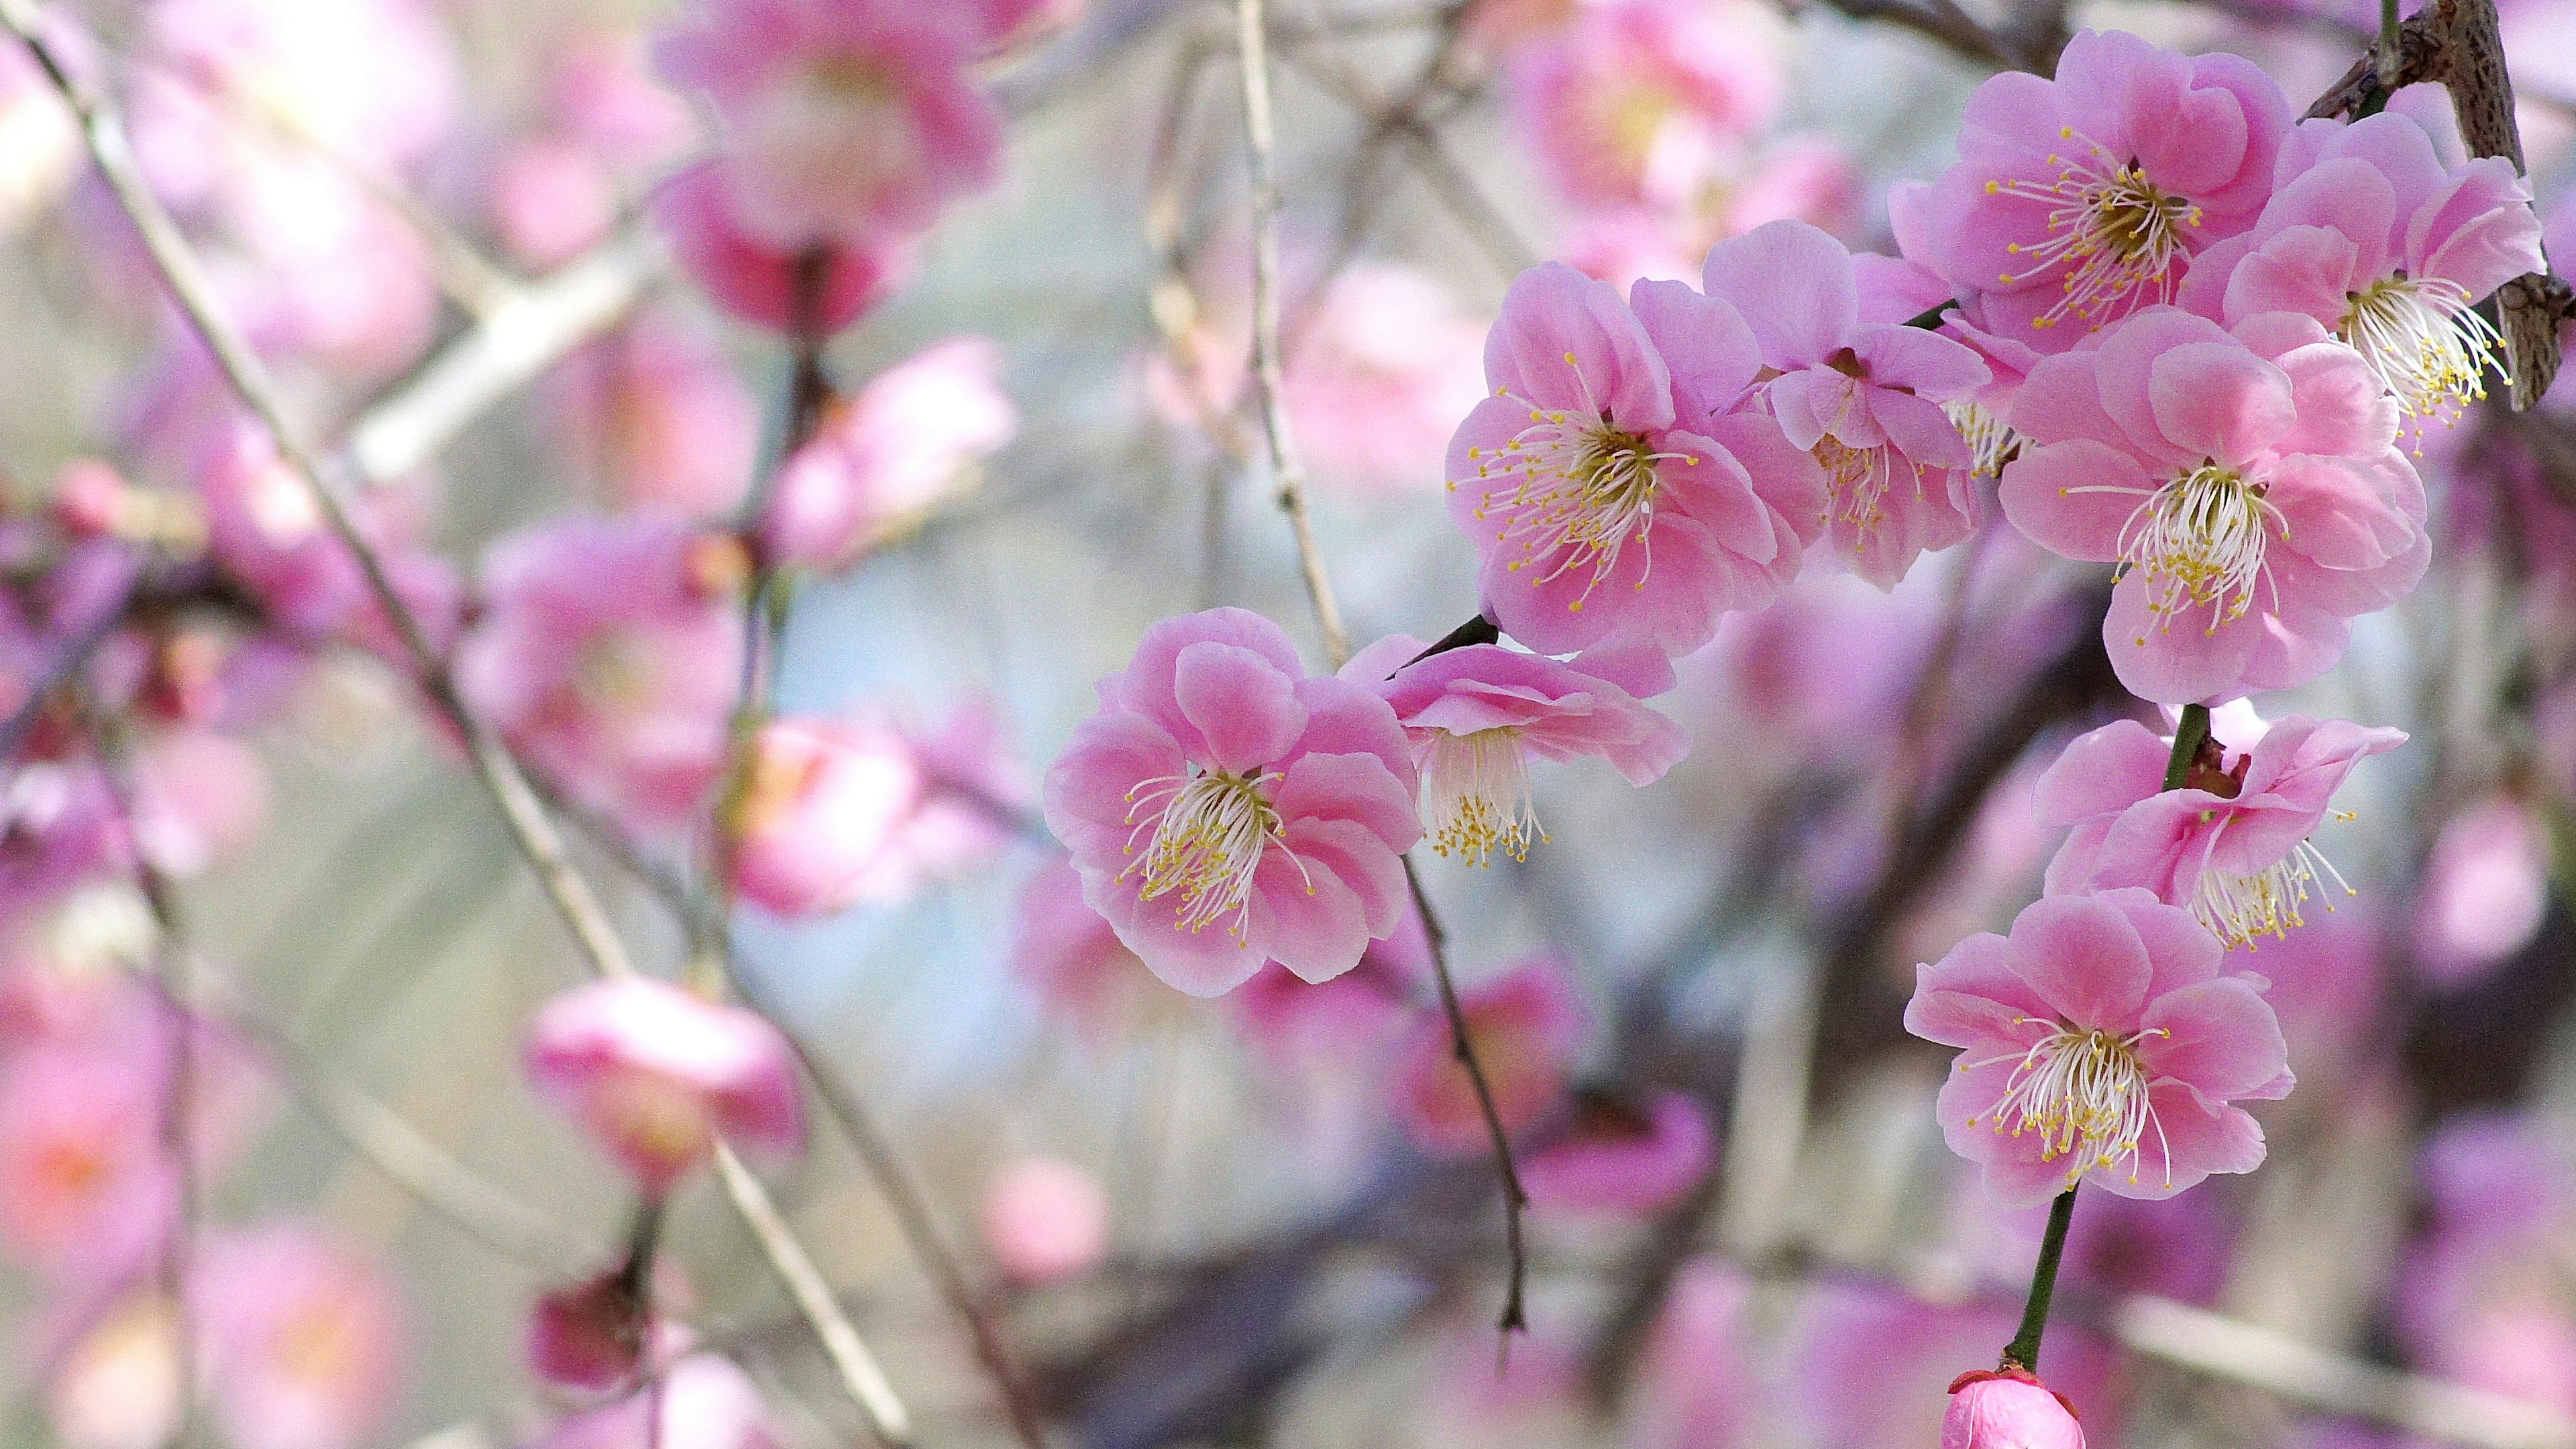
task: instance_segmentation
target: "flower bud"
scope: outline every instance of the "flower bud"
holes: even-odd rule
[[[1961,1375],[1950,1387],[1952,1398],[1943,1423],[1941,1449],[2083,1449],[2084,1436],[2072,1406],[2024,1369],[2011,1368],[2000,1371],[1973,1371]]]

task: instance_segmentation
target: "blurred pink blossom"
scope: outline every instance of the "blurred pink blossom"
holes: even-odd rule
[[[731,1360],[712,1353],[696,1353],[676,1361],[659,1380],[659,1393],[632,1393],[558,1421],[533,1442],[529,1449],[631,1449],[658,1444],[663,1449],[776,1449],[781,1442],[755,1384]]]
[[[669,311],[655,311],[568,359],[552,379],[546,396],[572,466],[597,480],[610,503],[627,508],[708,519],[727,514],[740,504],[760,447],[761,409],[714,339],[703,328]]]
[[[2445,823],[2435,840],[2421,883],[2412,963],[2417,972],[2439,985],[2456,986],[2477,979],[2528,944],[2540,929],[2550,894],[2551,843],[2544,822],[2520,800],[2499,793],[2469,805]]]
[[[55,1276],[98,1280],[140,1268],[157,1251],[177,1205],[177,1178],[163,1141],[162,1075],[90,1042],[47,1042],[16,1054],[0,1072],[0,1242],[17,1261]]]
[[[1706,1257],[1683,1264],[1649,1333],[1638,1366],[1635,1427],[1628,1442],[1636,1449],[1729,1449],[1760,1442],[1761,1405],[1751,1283],[1735,1269]]]
[[[857,903],[899,901],[931,878],[988,855],[1008,837],[994,812],[1011,806],[992,756],[988,715],[970,709],[940,735],[944,747],[926,748],[893,727],[797,717],[774,720],[760,732],[741,809],[735,886],[744,898],[782,917],[830,915]]]
[[[720,1136],[750,1155],[783,1158],[801,1149],[804,1137],[803,1107],[790,1046],[766,1020],[745,1008],[711,1002],[677,986],[645,977],[595,980],[550,999],[530,1025],[525,1066],[536,1090],[577,1121],[596,1145],[634,1177],[643,1192],[662,1196],[708,1157]]]
[[[1041,1285],[1079,1276],[1098,1265],[1107,1252],[1110,1235],[1110,1208],[1106,1191],[1098,1176],[1071,1162],[1050,1156],[1026,1155],[1009,1160],[986,1185],[980,1209],[980,1225],[985,1247],[1004,1274],[1020,1284]]]
[[[1285,399],[1300,443],[1319,478],[1359,488],[1388,490],[1435,484],[1440,479],[1442,435],[1485,396],[1480,360],[1482,329],[1460,311],[1436,279],[1413,268],[1390,262],[1359,262],[1330,282],[1288,362]]]
[[[266,827],[269,802],[268,775],[257,753],[242,742],[211,730],[183,729],[157,733],[142,744],[132,760],[136,848],[161,871],[176,879],[191,879],[251,845]]]
[[[743,623],[732,599],[742,566],[737,545],[666,519],[606,520],[566,516],[532,526],[495,543],[484,558],[484,613],[456,652],[456,681],[461,693],[551,780],[582,802],[638,827],[668,827],[687,820],[720,775],[726,751],[728,720],[739,690]]]
[[[171,1299],[155,1286],[123,1290],[86,1317],[58,1353],[45,1388],[46,1411],[54,1432],[67,1449],[158,1449],[169,1442],[179,1424],[182,1387],[179,1320]]]
[[[391,1414],[404,1374],[406,1343],[396,1286],[380,1265],[305,1223],[281,1223],[206,1240],[196,1260],[188,1302],[209,1363],[214,1409],[230,1441],[247,1449],[350,1449],[375,1437]]]
[[[1516,1134],[1532,1126],[1563,1099],[1590,1022],[1567,964],[1555,955],[1539,955],[1519,963],[1500,976],[1461,991],[1459,1004],[1505,1131]],[[1396,1114],[1414,1143],[1427,1153],[1454,1154],[1484,1150],[1489,1135],[1473,1086],[1454,1055],[1448,1022],[1438,1009],[1419,1012],[1390,1084]]]
[[[1131,1018],[1149,1002],[1152,978],[1141,959],[1122,942],[1109,922],[1084,901],[1081,875],[1069,857],[1058,857],[1030,876],[1020,893],[1011,957],[1014,974],[1034,991],[1049,1014],[1065,1017],[1094,1037],[1106,1036],[1113,1026]]]
[[[898,238],[835,239],[810,252],[776,247],[751,234],[734,215],[717,169],[703,164],[664,184],[657,193],[653,213],[670,237],[681,266],[719,308],[742,320],[788,334],[808,329],[824,335],[840,331],[881,301],[909,266],[909,250]],[[813,296],[800,296],[808,255],[814,270]]]
[[[549,268],[570,260],[608,236],[618,220],[620,201],[614,179],[583,147],[550,135],[519,138],[498,158],[490,184],[490,208],[496,230],[512,256],[529,267]]]
[[[854,397],[826,417],[814,437],[783,466],[760,522],[761,547],[771,562],[828,571],[844,570],[872,550],[916,528],[971,477],[975,465],[1010,442],[1018,427],[1018,411],[997,384],[1001,355],[989,338],[959,337],[933,345],[871,379]]]
[[[1609,1215],[1648,1218],[1677,1202],[1704,1178],[1713,1156],[1712,1130],[1699,1104],[1686,1094],[1663,1090],[1641,1105],[1580,1091],[1567,1133],[1520,1162],[1520,1173],[1534,1208],[1550,1213]]]
[[[1516,47],[1506,72],[1511,108],[1525,139],[1563,195],[1579,204],[1682,203],[1772,118],[1782,89],[1776,20],[1751,4],[1699,4],[1689,0],[1600,0],[1575,7],[1569,25]]]

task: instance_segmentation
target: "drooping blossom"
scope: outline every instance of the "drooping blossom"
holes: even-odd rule
[[[493,544],[483,568],[484,613],[458,650],[455,678],[467,701],[548,777],[586,804],[647,829],[688,820],[723,769],[729,717],[739,690],[743,625],[732,597],[743,567],[739,546],[671,519],[605,520],[570,516],[535,525]]]
[[[761,409],[710,334],[669,311],[655,310],[575,354],[549,378],[543,399],[571,467],[593,482],[604,504],[641,511],[659,510],[694,518],[716,518],[736,508],[749,481],[760,441]]]
[[[976,760],[967,771],[953,769],[940,748],[929,748],[889,725],[789,716],[764,726],[754,746],[748,779],[734,822],[741,835],[734,856],[734,886],[743,898],[783,917],[830,915],[859,902],[900,901],[928,880],[990,853],[1007,835],[996,814],[1015,807],[989,783],[990,760]],[[944,754],[983,754],[985,717],[970,710],[950,726]]]
[[[1396,263],[1373,261],[1353,265],[1328,283],[1286,364],[1284,400],[1306,459],[1318,478],[1372,491],[1428,486],[1440,479],[1442,433],[1482,399],[1481,330],[1433,277]]]
[[[711,1002],[679,987],[647,977],[595,981],[559,994],[537,1013],[527,1040],[526,1067],[534,1087],[568,1115],[649,1194],[665,1194],[709,1155],[719,1137],[754,1155],[781,1157],[797,1152],[803,1142],[803,1110],[788,1044],[766,1020],[744,1008]]]
[[[383,1426],[401,1389],[406,1340],[395,1286],[380,1265],[307,1225],[289,1222],[207,1240],[194,1263],[188,1299],[199,1344],[208,1353],[213,1406],[229,1440],[245,1449],[349,1449],[372,1440]]]
[[[2067,44],[2052,79],[2010,70],[1984,81],[1963,110],[1958,142],[1960,158],[1923,192],[1906,194],[1899,206],[1920,209],[1921,260],[1949,281],[1985,329],[2009,345],[2057,354],[2144,306],[2171,302],[2194,257],[2211,244],[2250,228],[2271,192],[2276,155],[2290,126],[2290,110],[2278,87],[2256,65],[2232,55],[2181,56],[2124,33],[2083,30]]]
[[[1404,729],[1419,776],[1422,826],[1436,853],[1484,865],[1497,849],[1518,860],[1546,836],[1537,821],[1528,762],[1599,756],[1637,786],[1657,781],[1688,750],[1687,736],[1677,724],[1639,702],[1629,691],[1574,664],[1485,643],[1452,649],[1415,661],[1427,646],[1408,635],[1393,635],[1354,656],[1341,675],[1386,698]]]
[[[1686,0],[1606,0],[1575,8],[1570,23],[1559,32],[1518,46],[1505,73],[1513,114],[1563,196],[1582,205],[1681,204],[1771,119],[1782,89],[1776,20],[1749,4],[1705,5]]]
[[[2044,898],[2021,911],[2007,936],[1980,933],[1966,938],[1938,963],[1921,966],[1905,1025],[1914,1035],[1963,1050],[1935,1108],[1950,1148],[1982,1167],[1988,1192],[2011,1206],[2041,1202],[2084,1181],[2121,1196],[2161,1199],[2192,1187],[2212,1173],[2251,1171],[2265,1156],[2262,1130],[2234,1100],[2279,1098],[2293,1086],[2280,1029],[2255,977],[2221,974],[2222,946],[2194,917],[2141,889]]]
[[[637,1445],[658,1444],[667,1449],[775,1449],[783,1442],[757,1387],[731,1359],[703,1351],[678,1359],[659,1377],[659,1392],[625,1394],[556,1422],[534,1441],[533,1449],[636,1449]]]
[[[1695,1100],[1683,1093],[1662,1091],[1639,1103],[1579,1090],[1569,1131],[1519,1163],[1520,1173],[1533,1205],[1542,1212],[1650,1217],[1682,1199],[1706,1174],[1715,1149],[1706,1115]]]
[[[836,239],[803,249],[781,249],[750,233],[732,212],[733,204],[715,167],[702,165],[664,184],[656,194],[653,215],[670,238],[681,267],[722,310],[741,320],[789,334],[809,329],[823,336],[841,330],[883,300],[909,265],[909,252],[899,239]]]
[[[1520,963],[1506,973],[1460,992],[1460,1008],[1473,1046],[1494,1095],[1496,1114],[1508,1134],[1531,1127],[1564,1097],[1589,1022],[1569,970],[1561,959],[1545,954]],[[1411,1033],[1401,1048],[1391,1088],[1398,1118],[1415,1144],[1428,1153],[1455,1154],[1482,1150],[1488,1133],[1473,1086],[1456,1057],[1444,1013],[1428,1010],[1418,1015]]]
[[[1953,339],[1864,310],[1864,284],[1892,266],[1876,258],[1866,279],[1843,244],[1807,223],[1783,220],[1715,245],[1707,257],[1703,278],[1708,295],[1731,302],[1752,329],[1765,370],[1778,374],[1763,388],[1764,401],[1790,443],[1813,454],[1828,480],[1825,522],[1836,553],[1880,589],[1892,588],[1922,551],[1943,549],[1968,537],[1977,523],[1971,452],[1943,405],[1971,401],[1992,377],[1975,352]]]
[[[2472,982],[2525,947],[2540,931],[2549,901],[2552,846],[2545,823],[2525,803],[2499,794],[2473,804],[2445,823],[2435,839],[2421,884],[2412,965],[2422,976],[2446,986]]]
[[[1403,732],[1383,699],[1342,679],[1307,676],[1288,637],[1270,621],[1243,609],[1221,609],[1162,621],[1146,632],[1129,667],[1098,685],[1102,710],[1080,726],[1045,780],[1045,819],[1082,873],[1085,899],[1158,976],[1192,995],[1217,995],[1241,983],[1272,958],[1309,981],[1328,980],[1357,964],[1369,940],[1395,930],[1409,897],[1398,857],[1421,837],[1412,801],[1415,776]]]
[[[2013,405],[2011,423],[2031,444],[2005,469],[1998,492],[2007,517],[2038,544],[2068,558],[2124,564],[2104,626],[2105,644],[2122,685],[2148,699],[2176,705],[2298,685],[2319,676],[2340,658],[2352,617],[2385,607],[2414,588],[2430,558],[2425,490],[2397,447],[2397,409],[2360,355],[2305,318],[2269,313],[2230,331],[2181,310],[2161,309],[2134,316],[2094,348],[2047,358],[2034,368]]]
[[[2085,1438],[2073,1408],[2025,1369],[1966,1372],[1952,1385],[1950,1403],[1942,1426],[1941,1449],[2083,1449]]]
[[[2324,893],[2328,909],[2351,889],[2309,839],[2329,815],[2333,794],[2363,757],[2397,748],[2408,736],[2399,730],[2293,717],[2279,721],[2232,757],[2212,744],[2191,764],[2182,789],[2163,789],[2172,744],[2135,721],[2118,721],[2072,741],[2038,782],[2034,800],[2043,823],[2072,829],[2047,869],[2046,888],[2052,896],[2140,886],[2167,904],[2183,908],[2228,946],[2248,945],[2305,924],[2304,908],[2313,893]]]
[[[827,416],[813,438],[783,465],[759,525],[762,548],[770,561],[831,572],[846,568],[870,551],[916,528],[971,475],[976,464],[1008,443],[1017,431],[1018,411],[997,384],[1000,351],[988,338],[960,337],[937,343],[873,378],[850,401]]]
[[[1676,283],[1639,282],[1633,313],[1615,290],[1555,262],[1525,272],[1512,284],[1486,346],[1486,376],[1493,393],[1470,413],[1451,441],[1447,463],[1452,516],[1476,544],[1485,606],[1504,631],[1535,650],[1568,654],[1614,638],[1641,641],[1677,657],[1705,644],[1725,611],[1766,604],[1793,575],[1822,518],[1820,477],[1766,416],[1737,410],[1761,367],[1754,337],[1733,307]]]
[[[998,170],[1001,119],[965,70],[976,36],[964,35],[951,12],[974,7],[908,5],[898,0],[701,0],[696,18],[662,37],[656,58],[672,81],[706,91],[723,128],[724,151],[717,172],[746,231],[779,251],[924,230],[947,202],[991,184]]]
[[[2501,336],[2474,308],[2507,279],[2546,269],[2529,187],[2505,157],[2486,157],[2446,168],[2423,126],[2401,113],[2384,111],[2347,125],[2332,120],[2305,120],[2291,132],[2278,157],[2276,191],[2249,232],[2208,248],[2183,289],[2183,304],[2232,325],[2264,312],[2287,311],[2308,315],[2359,352],[2408,417],[2418,443],[2430,418],[2450,422],[2485,393],[2484,375],[2501,349]]]
[[[1027,1155],[1010,1160],[985,1187],[979,1218],[984,1244],[1006,1276],[1022,1284],[1046,1284],[1077,1276],[1095,1267],[1108,1250],[1111,1214],[1107,1192],[1097,1175],[1073,1163],[1051,1156]]]

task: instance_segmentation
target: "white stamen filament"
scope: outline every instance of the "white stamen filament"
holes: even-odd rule
[[[1530,846],[1547,838],[1537,819],[1524,752],[1517,728],[1503,727],[1463,734],[1436,733],[1421,769],[1421,808],[1424,825],[1436,853],[1486,865],[1497,848],[1516,860],[1526,860]]]
[[[2212,611],[2207,633],[2246,614],[2254,606],[2257,589],[2270,581],[2264,561],[2272,532],[2288,538],[2288,520],[2266,497],[2268,486],[2213,462],[2205,462],[2151,490],[2119,485],[2087,485],[2061,489],[2062,495],[2101,492],[2140,495],[2142,500],[2123,524],[2116,547],[2124,569],[2141,570],[2146,581],[2148,609],[2168,628],[2176,615],[2203,606]]]
[[[2059,1024],[2021,1055],[1993,1112],[1993,1130],[2018,1137],[2029,1131],[2040,1136],[2042,1161],[2071,1158],[2066,1181],[2071,1188],[2087,1170],[2127,1163],[2129,1182],[2137,1183],[2144,1136],[2153,1128],[2165,1158],[2166,1186],[2171,1186],[2171,1153],[2151,1098],[2149,1073],[2137,1053],[2143,1041],[2170,1033],[2157,1028],[2126,1036]],[[2005,1056],[1959,1064],[1960,1071],[2017,1059]],[[1970,1119],[1973,1127],[1986,1119]]]
[[[1600,582],[1614,571],[1624,550],[1633,542],[1646,552],[1646,568],[1634,585],[1641,590],[1652,568],[1651,529],[1660,483],[1659,466],[1673,462],[1695,467],[1697,456],[1653,449],[1647,435],[1614,427],[1608,409],[1598,405],[1572,352],[1564,357],[1584,394],[1580,412],[1530,407],[1529,424],[1497,450],[1470,449],[1469,456],[1478,460],[1476,480],[1488,481],[1499,468],[1511,485],[1486,492],[1475,516],[1502,515],[1498,540],[1519,543],[1526,557],[1506,565],[1515,573],[1531,560],[1557,556],[1539,581],[1548,583],[1572,570],[1590,570],[1583,593],[1568,606],[1579,612]]]
[[[2360,353],[2407,415],[2417,420],[2413,433],[2419,444],[2424,432],[2422,420],[2439,416],[2451,426],[2468,404],[2486,397],[2484,374],[2491,365],[2504,382],[2511,383],[2501,360],[2502,338],[2492,323],[2474,309],[2475,299],[2455,283],[2439,278],[2411,279],[2400,273],[2349,295],[2350,306],[2336,334]]]
[[[2258,936],[2286,937],[2289,930],[2306,924],[2302,910],[2313,887],[2322,892],[2327,879],[2348,898],[2359,894],[2310,842],[2302,840],[2282,860],[2247,876],[2212,870],[2203,871],[2190,906],[2193,916],[2231,948],[2244,946],[2251,950]],[[2333,911],[2330,897],[2325,909]]]
[[[1266,849],[1276,844],[1303,873],[1304,866],[1285,846],[1281,818],[1264,794],[1265,788],[1284,778],[1279,772],[1246,776],[1216,769],[1144,780],[1125,797],[1132,807],[1125,820],[1135,826],[1125,852],[1133,857],[1138,852],[1137,837],[1146,836],[1142,857],[1129,864],[1119,878],[1142,872],[1141,898],[1150,901],[1179,891],[1177,924],[1194,932],[1231,914],[1229,932],[1240,939],[1248,928],[1249,904],[1255,877]]]
[[[1945,412],[1973,452],[1971,471],[1978,476],[1997,479],[2001,472],[2022,450],[2024,440],[1992,412],[1974,401],[1953,401],[1942,405]]]
[[[2187,257],[2186,229],[2201,226],[2202,209],[2184,198],[2166,193],[2145,178],[2137,162],[2118,162],[2096,142],[2065,126],[2060,139],[2081,143],[2081,152],[2047,157],[2055,175],[2039,180],[1988,181],[1986,191],[2049,204],[2046,239],[2035,244],[2010,243],[2008,252],[2031,262],[2025,271],[2001,273],[1999,280],[2008,285],[2027,281],[2065,265],[2061,299],[2031,324],[2044,330],[2073,315],[2097,330],[2146,302],[2171,301],[2177,262]]]

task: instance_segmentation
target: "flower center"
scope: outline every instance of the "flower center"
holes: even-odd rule
[[[2002,470],[2021,453],[2024,443],[2023,438],[1983,405],[1972,401],[1954,401],[1943,404],[1944,411],[1972,451],[1971,471],[1980,477],[1998,478]]]
[[[1518,728],[1500,727],[1463,734],[1435,733],[1421,771],[1421,809],[1436,853],[1486,865],[1496,849],[1524,861],[1530,846],[1547,838],[1537,819]]]
[[[2164,1152],[2170,1186],[2170,1151],[2151,1099],[2149,1074],[2137,1051],[2148,1037],[2170,1035],[2161,1028],[2124,1036],[2098,1029],[2082,1029],[2061,1024],[2022,1054],[1993,1112],[1995,1132],[2020,1136],[2027,1132],[2039,1134],[2042,1161],[2071,1157],[2067,1180],[2070,1188],[2085,1171],[2128,1163],[2129,1182],[2136,1183],[2144,1135],[2153,1129]],[[1962,1069],[2015,1059],[2007,1056],[1962,1065]]]
[[[2117,544],[2122,570],[2139,569],[2146,579],[2148,609],[2167,627],[2175,615],[2204,605],[2213,610],[2208,633],[2250,612],[2258,586],[2268,581],[2265,560],[2271,530],[2287,539],[2288,521],[2267,499],[2268,484],[2207,460],[2152,490],[2121,485],[2086,485],[2061,489],[2061,495],[2101,492],[2143,495],[2122,528]]]
[[[2290,929],[2305,925],[2302,908],[2314,888],[2322,892],[2327,879],[2348,898],[2358,894],[2313,844],[2303,840],[2278,862],[2248,875],[2204,869],[2190,906],[2193,915],[2231,949],[2240,945],[2251,949],[2259,936],[2285,937]]]
[[[2487,396],[2483,376],[2490,365],[2509,383],[2500,358],[2502,339],[2495,326],[2473,308],[2475,300],[2455,283],[2438,278],[2412,279],[2399,273],[2348,295],[2349,308],[2337,328],[2337,336],[2356,349],[2415,423],[2416,453],[2421,456],[2422,420],[2438,416],[2451,427],[2468,404]]]
[[[1999,280],[2008,285],[2023,283],[2063,266],[2062,297],[2031,324],[2036,328],[2052,328],[2071,314],[2097,329],[2138,306],[2143,293],[2160,303],[2171,299],[2176,264],[2188,257],[2187,231],[2202,224],[2202,210],[2186,198],[2167,193],[2146,179],[2137,161],[2118,163],[2098,144],[2065,126],[2060,139],[2081,142],[2081,152],[2048,156],[2052,176],[1987,182],[1987,192],[2049,204],[2046,239],[2031,245],[2009,244],[2011,255],[2031,259],[2027,271],[2002,273]]]
[[[1865,533],[1887,518],[1884,500],[1893,482],[1897,459],[1892,449],[1884,445],[1856,449],[1828,433],[1820,437],[1811,452],[1827,477],[1827,500],[1824,518],[1827,523],[1844,522]],[[1907,460],[1918,497],[1922,489],[1921,469]]]
[[[1659,466],[1676,461],[1695,467],[1696,455],[1656,450],[1649,435],[1614,427],[1608,408],[1597,406],[1572,352],[1565,357],[1586,399],[1580,412],[1530,407],[1529,424],[1498,450],[1470,449],[1479,480],[1489,480],[1497,468],[1510,483],[1487,491],[1475,517],[1502,516],[1498,540],[1518,543],[1526,556],[1506,565],[1514,573],[1535,560],[1546,568],[1539,581],[1549,582],[1571,571],[1589,570],[1585,589],[1568,607],[1579,613],[1599,583],[1616,569],[1623,551],[1634,541],[1646,554],[1647,564],[1634,586],[1642,591],[1652,566],[1650,532],[1660,487]]]
[[[1277,844],[1285,851],[1281,817],[1265,796],[1263,788],[1283,778],[1280,774],[1242,775],[1218,769],[1146,780],[1129,793],[1131,833],[1127,854],[1137,854],[1136,836],[1148,836],[1141,858],[1130,863],[1120,876],[1142,873],[1141,899],[1150,901],[1178,891],[1178,924],[1195,932],[1231,913],[1230,932],[1240,940],[1248,926],[1249,902],[1257,870],[1268,846]]]

